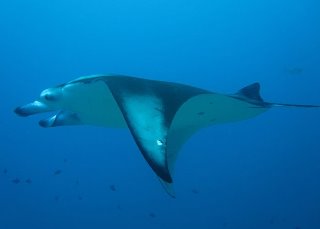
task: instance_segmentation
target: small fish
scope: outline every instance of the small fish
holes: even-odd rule
[[[8,172],[9,171],[5,168],[4,170],[3,168],[3,174],[7,174]]]
[[[149,212],[149,217],[151,218],[155,218],[157,216],[155,214],[151,212],[150,214]]]
[[[299,75],[303,73],[303,69],[298,67],[291,67],[293,68],[288,68],[287,71],[289,74],[294,75]]]
[[[109,187],[111,191],[116,191],[116,189],[115,185],[110,185]]]
[[[24,181],[28,184],[31,184],[32,182],[33,181],[29,178]]]
[[[58,169],[54,171],[53,175],[60,175],[62,172],[62,170]]]
[[[82,196],[78,196],[78,200],[80,201],[84,199],[83,198]]]
[[[21,183],[20,182],[20,179],[18,178],[16,178],[12,180],[12,183],[17,184]]]

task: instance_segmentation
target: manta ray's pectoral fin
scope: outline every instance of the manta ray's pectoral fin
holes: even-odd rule
[[[123,111],[124,116],[130,130],[138,146],[144,157],[154,171],[160,178],[169,183],[172,183],[172,178],[168,168],[166,156],[167,128],[164,115],[162,109],[163,104],[159,99],[150,95],[132,95],[125,95],[121,96],[120,106]]]
[[[54,115],[51,117],[39,121],[39,125],[43,127],[52,127],[61,126],[74,125],[78,125],[82,124],[80,119],[77,113],[68,111],[60,111],[58,114]]]
[[[168,136],[172,122],[178,110],[182,104],[193,96],[204,93],[204,90],[194,88],[183,85],[158,81],[141,79],[130,77],[110,77],[106,82],[115,99],[132,134],[136,143],[147,162],[161,180],[163,185],[170,195],[175,196],[171,185],[172,181],[172,176],[168,158]]]

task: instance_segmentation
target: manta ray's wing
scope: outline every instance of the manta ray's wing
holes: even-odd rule
[[[168,134],[173,120],[178,110],[186,101],[195,96],[206,93],[207,91],[200,89],[177,84],[158,81],[148,80],[130,77],[109,77],[106,82],[116,101],[140,150],[146,160],[157,175],[164,181],[168,183],[172,183],[172,178],[169,169],[167,154],[168,148]]]
[[[172,83],[128,77],[110,77],[106,82],[119,106],[131,132],[138,146],[144,157],[154,171],[169,194],[174,197],[172,182],[172,175],[176,158],[181,147],[187,140],[191,136],[199,129],[214,124],[240,120],[252,117],[264,112],[267,108],[262,100],[258,100],[259,92],[258,84],[245,88],[234,97],[210,92],[205,90],[180,84]],[[256,102],[251,103],[244,100],[246,98]],[[244,96],[241,99],[236,97],[240,95]]]

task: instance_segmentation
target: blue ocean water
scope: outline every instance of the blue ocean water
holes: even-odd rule
[[[15,107],[34,100],[43,89],[68,81],[80,76],[102,73],[116,73],[183,83],[223,93],[231,93],[252,82],[260,82],[262,86],[262,96],[267,101],[287,103],[320,104],[320,2],[313,0],[264,0],[260,1],[172,0],[137,1],[67,0],[31,1],[14,0],[0,2],[0,73],[1,77],[0,148],[0,229],[133,228],[209,228],[261,229],[265,228],[298,229],[320,229],[320,109],[275,108],[256,118],[241,122],[214,126],[200,131],[185,144],[179,156],[174,177],[177,198],[173,199],[168,196],[143,158],[128,131],[86,126],[43,129],[37,125],[38,120],[48,116],[42,115],[23,119],[12,113]]]

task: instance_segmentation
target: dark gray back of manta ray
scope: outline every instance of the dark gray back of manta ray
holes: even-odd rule
[[[158,176],[170,184],[172,179],[168,169],[168,165],[166,161],[164,163],[160,163],[154,159],[154,155],[158,155],[166,160],[166,149],[165,145],[166,139],[166,132],[162,139],[157,139],[156,135],[153,142],[160,141],[164,145],[160,144],[158,148],[155,143],[155,147],[149,147],[146,142],[145,143],[141,137],[141,131],[135,122],[135,118],[132,118],[132,112],[143,113],[148,111],[146,111],[138,105],[133,110],[128,108],[128,101],[133,98],[137,99],[137,104],[145,102],[143,101],[138,101],[144,98],[151,100],[155,100],[160,103],[153,104],[156,106],[147,109],[154,109],[155,113],[163,115],[163,126],[158,126],[162,124],[154,122],[154,117],[147,117],[153,115],[147,115],[145,122],[151,122],[150,124],[153,129],[162,129],[169,130],[172,121],[177,111],[183,103],[192,97],[202,94],[211,92],[205,90],[180,84],[160,81],[142,79],[138,78],[121,76],[122,77],[110,76],[105,81],[113,95],[121,110],[131,132],[141,152],[151,167]],[[148,134],[148,129],[142,130]],[[150,152],[150,148],[153,148],[154,152]]]
[[[111,90],[114,97],[121,106],[123,106],[123,101],[125,98],[125,94],[128,96],[150,96],[155,97],[161,100],[165,106],[162,107],[164,116],[166,123],[168,128],[176,112],[182,104],[192,97],[202,94],[209,93],[213,93],[206,90],[182,84],[153,80],[131,77],[122,76],[120,77],[115,76],[107,77],[105,81]],[[155,107],[155,109],[161,109],[156,107]]]

